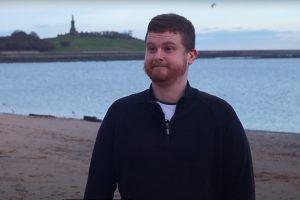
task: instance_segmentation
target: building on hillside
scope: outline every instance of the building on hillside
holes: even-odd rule
[[[77,35],[78,33],[75,27],[75,22],[74,17],[72,14],[71,26],[69,34],[72,35]]]
[[[62,34],[58,34],[58,37],[63,36],[69,35],[73,36],[86,37],[101,37],[115,39],[115,38],[130,39],[137,39],[132,37],[132,31],[130,30],[127,32],[119,33],[121,32],[112,31],[108,31],[90,32],[82,32],[84,31],[78,32],[75,27],[75,23],[74,16],[72,15],[70,31],[68,33]]]

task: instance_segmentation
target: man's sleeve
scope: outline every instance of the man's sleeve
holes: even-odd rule
[[[223,162],[224,166],[223,171],[224,180],[223,185],[223,194],[225,195],[224,199],[229,200],[255,200],[255,187],[253,169],[250,147],[243,127],[236,114],[232,108],[228,119],[226,127],[225,134],[223,140]]]
[[[90,165],[88,178],[84,195],[84,199],[113,199],[115,188],[116,190],[116,182],[115,177],[113,148],[114,144],[113,137],[114,139],[114,121],[113,116],[112,107],[111,107],[104,118],[100,127],[95,143]]]

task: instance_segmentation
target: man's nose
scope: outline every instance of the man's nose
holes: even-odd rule
[[[155,51],[154,59],[161,60],[163,60],[163,51],[161,49],[157,49],[156,53]]]

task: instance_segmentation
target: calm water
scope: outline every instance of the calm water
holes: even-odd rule
[[[150,82],[143,71],[143,61],[111,61],[107,62],[31,63],[0,64],[0,112],[24,114],[34,113],[39,114],[47,114],[68,117],[82,118],[85,114],[103,118],[110,104],[120,97],[143,90],[149,87]],[[235,109],[245,128],[250,129],[295,132],[300,133],[300,59],[244,59],[198,59],[191,67],[189,77],[192,86],[220,97],[228,101]]]

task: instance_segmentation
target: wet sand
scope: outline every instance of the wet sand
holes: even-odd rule
[[[100,123],[72,119],[44,117],[33,117],[18,115],[4,114],[0,114],[0,199],[80,199],[83,197],[84,189],[87,177],[89,164],[94,142]],[[247,135],[250,142],[252,152],[256,183],[256,192],[257,200],[293,200],[300,199],[300,134],[276,133],[257,131],[247,131]]]

